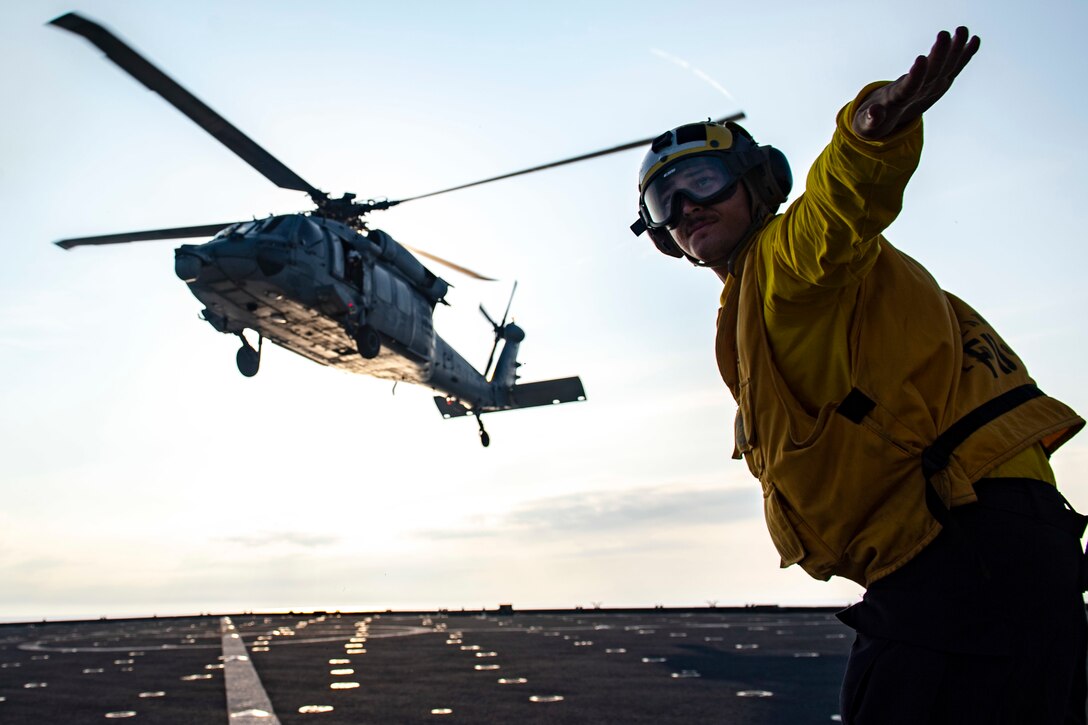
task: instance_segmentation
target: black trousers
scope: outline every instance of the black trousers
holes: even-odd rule
[[[976,483],[979,502],[952,509],[952,522],[921,554],[899,570],[871,585],[860,603],[838,614],[857,634],[843,683],[841,702],[843,722],[853,725],[1048,725],[1085,724],[1088,687],[1085,670],[1088,635],[1084,606],[1085,555],[1079,544],[1084,519],[1072,511],[1052,485],[1026,479],[989,479]]]

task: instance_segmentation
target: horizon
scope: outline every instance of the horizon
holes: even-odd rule
[[[0,190],[8,231],[0,274],[0,581],[0,611],[33,619],[71,612],[244,611],[263,601],[284,610],[308,602],[469,605],[507,601],[544,607],[639,602],[672,606],[698,601],[853,604],[863,590],[848,580],[815,581],[797,567],[782,570],[763,521],[761,487],[732,453],[735,404],[717,372],[712,349],[720,283],[711,273],[663,256],[627,229],[634,218],[640,149],[396,207],[371,220],[398,240],[500,279],[490,284],[442,274],[455,285],[435,316],[435,330],[478,368],[485,362],[493,332],[475,307],[501,312],[516,279],[512,316],[527,333],[519,354],[524,382],[580,375],[586,402],[488,416],[489,449],[480,448],[474,420],[443,420],[425,389],[340,373],[266,345],[259,375],[246,380],[235,369],[236,341],[197,319],[201,305],[174,275],[170,242],[59,251],[54,239],[292,213],[311,208],[303,194],[277,188],[80,38],[45,24],[74,7],[51,0],[0,9],[5,97],[19,100],[0,121],[5,161]],[[1088,190],[1088,101],[1073,93],[1088,54],[1078,34],[1088,21],[1088,4],[1057,0],[1039,8],[977,0],[922,1],[909,14],[855,0],[758,8],[743,4],[683,2],[669,8],[684,32],[667,32],[653,3],[561,4],[499,12],[486,2],[428,3],[412,14],[389,6],[322,0],[301,8],[284,2],[168,5],[86,0],[77,12],[104,25],[308,181],[329,192],[402,198],[656,135],[681,123],[743,111],[745,128],[789,157],[800,195],[808,166],[830,139],[836,112],[868,82],[904,73],[940,30],[966,23],[982,48],[943,100],[926,114],[926,149],[888,238],[994,324],[1044,390],[1084,415],[1088,254],[1079,212]],[[1067,444],[1052,460],[1061,491],[1077,509],[1088,512],[1088,433]]]

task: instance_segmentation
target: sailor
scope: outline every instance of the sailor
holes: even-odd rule
[[[943,290],[926,270],[881,235],[900,212],[905,186],[921,160],[923,114],[943,96],[980,46],[964,27],[946,33],[896,81],[870,84],[839,112],[833,138],[809,170],[805,190],[779,215],[793,182],[785,156],[735,124],[693,123],[656,138],[640,169],[638,234],[646,230],[660,251],[710,269],[723,281],[715,351],[722,377],[738,403],[734,458],[742,457],[762,485],[766,523],[784,567],[797,564],[814,578],[846,577],[867,588],[863,600],[838,615],[857,632],[841,693],[842,721],[861,725],[907,723],[1084,723],[1086,706],[1083,517],[1075,513],[1058,491],[1048,457],[1085,425],[1076,412],[1040,391],[1012,347],[969,305]]]

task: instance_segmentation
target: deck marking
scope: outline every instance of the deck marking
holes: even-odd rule
[[[79,646],[74,647],[61,645],[55,641],[37,640],[39,641],[19,643],[18,648],[23,651],[65,653],[113,653],[130,652],[135,649],[152,651],[194,650],[220,648],[222,644],[201,644],[185,645],[169,644],[136,646],[132,644],[111,647]],[[371,639],[389,638],[434,633],[433,629],[411,626],[394,626],[378,632],[370,632],[367,636]],[[270,641],[276,646],[344,641],[344,634],[335,636],[300,638],[296,637],[283,637]],[[518,631],[508,629],[478,630],[480,631],[497,632]],[[270,642],[255,642],[258,647]]]
[[[244,641],[236,631],[230,617],[222,617],[221,622],[223,663],[228,715],[228,722],[232,724],[245,725],[281,725],[274,712],[270,700],[248,655]]]

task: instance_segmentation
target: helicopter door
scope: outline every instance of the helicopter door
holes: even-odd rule
[[[406,283],[380,265],[376,265],[373,269],[374,288],[376,303],[371,319],[376,327],[405,346],[411,345],[413,335],[412,294]]]
[[[372,269],[374,300],[374,308],[370,313],[371,324],[387,334],[399,338],[396,332],[397,312],[394,303],[393,278],[385,268],[380,265],[375,265]]]
[[[394,278],[397,309],[400,314],[400,326],[403,331],[402,343],[421,360],[429,360],[433,353],[433,328],[431,322],[431,310],[419,293],[403,280]]]

